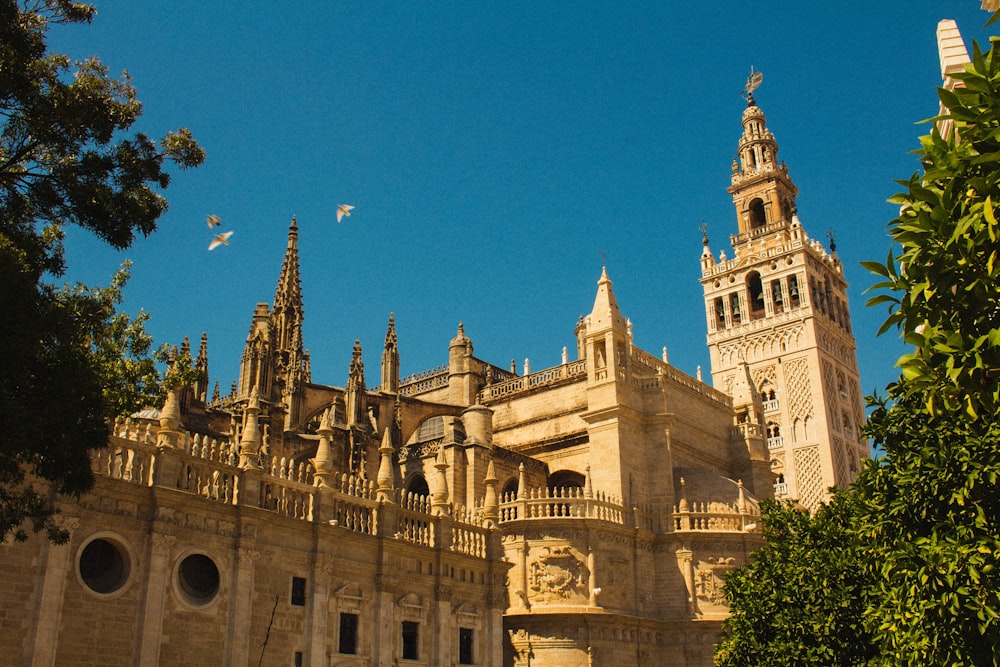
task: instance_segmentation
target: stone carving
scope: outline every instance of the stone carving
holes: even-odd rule
[[[584,563],[573,554],[569,547],[544,547],[544,553],[540,555],[529,565],[529,597],[534,601],[545,603],[563,601],[582,595],[586,589],[589,574]]]
[[[700,603],[705,602],[718,606],[725,606],[726,602],[723,592],[723,587],[726,575],[735,567],[735,559],[731,557],[709,557],[707,562],[701,564],[695,574],[696,595]]]

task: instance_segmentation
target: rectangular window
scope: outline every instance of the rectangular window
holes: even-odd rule
[[[339,653],[353,655],[357,653],[357,643],[358,615],[351,613],[341,613],[339,627]]]
[[[459,664],[473,664],[473,629],[469,628],[459,628]]]
[[[419,637],[419,622],[404,621],[402,624],[402,659],[417,660],[419,657],[418,647]]]
[[[306,579],[299,577],[292,577],[290,601],[291,605],[298,606],[305,606],[306,600]]]
[[[303,652],[294,652],[294,667],[303,667]]]

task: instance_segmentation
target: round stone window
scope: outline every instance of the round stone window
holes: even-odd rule
[[[100,595],[112,595],[122,590],[129,581],[131,573],[131,558],[128,551],[122,543],[110,537],[99,537],[89,541],[81,551],[78,560],[78,572],[81,580],[87,588]]]
[[[186,602],[193,606],[203,606],[208,604],[216,598],[220,585],[220,576],[218,568],[211,558],[203,554],[196,553],[187,556],[180,562],[177,572],[177,580],[179,591]]]

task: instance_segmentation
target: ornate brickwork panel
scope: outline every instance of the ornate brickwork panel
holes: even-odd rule
[[[813,407],[807,362],[804,358],[789,360],[784,366],[784,370],[788,395],[790,415],[793,419],[813,416]]]
[[[844,442],[839,438],[832,438],[832,449],[835,469],[838,483],[844,483],[850,480],[847,456],[845,449]]]
[[[793,450],[795,472],[797,481],[799,502],[807,507],[815,507],[822,499],[824,488],[821,472],[820,459],[818,446],[812,446]]]
[[[826,400],[831,401],[837,396],[836,391],[836,380],[833,366],[829,361],[823,360],[822,363],[822,376]]]
[[[776,385],[776,366],[772,364],[752,370],[752,376],[755,387],[760,388],[766,381]]]

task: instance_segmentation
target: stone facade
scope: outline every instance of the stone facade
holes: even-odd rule
[[[721,590],[726,574],[760,544],[758,499],[773,495],[777,473],[786,475],[782,494],[817,501],[825,485],[848,482],[865,446],[855,438],[862,413],[840,261],[807,238],[794,214],[795,187],[776,160],[777,146],[751,98],[731,187],[740,225],[732,260],[715,260],[706,246],[702,261],[715,389],[637,347],[606,272],[601,272],[591,313],[575,323],[576,353],[555,367],[520,374],[477,358],[462,324],[448,347],[447,364],[401,379],[395,322],[390,315],[376,389],[367,386],[361,346],[356,344],[345,387],[314,383],[302,338],[303,310],[295,219],[273,302],[255,306],[237,383],[227,397],[208,395],[207,341],[203,338],[196,364],[206,373],[195,385],[172,391],[162,411],[148,410],[114,425],[106,448],[94,460],[98,486],[78,503],[56,501],[72,537],[64,547],[42,541],[0,545],[0,565],[6,573],[0,612],[0,640],[11,663],[37,665],[453,665],[563,667],[594,665],[708,667],[726,609]],[[776,448],[770,424],[775,418],[795,444]],[[823,486],[814,494],[792,470],[809,470]],[[849,415],[853,434],[835,429],[843,413]],[[799,296],[790,303],[793,275]]]

